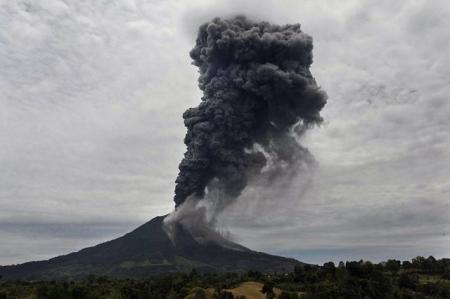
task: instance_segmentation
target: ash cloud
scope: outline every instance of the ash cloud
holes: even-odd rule
[[[312,38],[300,30],[300,24],[278,26],[265,22],[253,22],[242,15],[231,19],[216,18],[200,26],[195,47],[189,52],[193,62],[199,69],[199,87],[204,92],[199,106],[187,110],[183,115],[187,133],[184,141],[188,148],[179,166],[174,198],[176,209],[167,222],[180,222],[190,228],[201,227],[200,223],[206,223],[209,227],[215,223],[217,213],[233,202],[252,181],[264,181],[266,187],[281,178],[292,177],[302,166],[314,164],[314,157],[299,143],[299,139],[308,128],[323,121],[319,113],[326,103],[327,96],[318,86],[309,69],[312,62]],[[195,206],[201,205],[201,217],[193,216],[191,203],[185,202],[193,202]],[[183,206],[189,207],[190,214],[183,211]]]

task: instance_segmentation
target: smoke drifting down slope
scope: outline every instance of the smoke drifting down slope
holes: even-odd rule
[[[240,195],[244,188],[256,178],[265,177],[268,182],[280,175],[293,172],[304,164],[314,161],[313,157],[299,142],[299,137],[311,126],[322,122],[320,112],[326,103],[326,94],[318,86],[309,69],[312,62],[312,38],[301,31],[299,24],[279,26],[263,22],[253,22],[241,16],[226,20],[217,18],[199,27],[196,44],[190,53],[193,63],[200,69],[199,86],[204,94],[198,107],[188,109],[183,115],[187,133],[184,141],[187,146],[187,150],[179,166],[174,198],[176,210],[165,222],[180,222],[189,228],[198,230],[201,222],[215,222],[215,215]]]

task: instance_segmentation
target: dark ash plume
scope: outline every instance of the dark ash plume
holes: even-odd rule
[[[319,88],[309,70],[312,60],[312,38],[301,31],[299,24],[279,26],[263,22],[253,22],[241,16],[226,20],[217,18],[199,28],[196,44],[190,54],[200,73],[199,86],[204,94],[198,107],[188,109],[183,115],[187,133],[184,141],[187,146],[187,150],[179,166],[180,171],[176,180],[176,184],[174,200],[177,208],[189,198],[202,199],[207,194],[220,193],[221,200],[229,201],[239,196],[251,178],[266,172],[269,167],[274,174],[282,170],[314,159],[307,150],[299,144],[298,138],[309,126],[321,123],[320,111],[326,103],[326,94]],[[214,205],[227,206],[226,202],[219,202]]]

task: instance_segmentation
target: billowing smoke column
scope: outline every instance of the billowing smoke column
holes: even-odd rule
[[[308,151],[299,144],[298,137],[309,127],[322,121],[320,111],[326,103],[326,95],[317,85],[309,69],[312,62],[312,38],[301,31],[299,24],[279,26],[263,22],[253,22],[242,16],[227,20],[217,19],[200,26],[196,43],[190,54],[200,73],[199,86],[204,94],[198,107],[188,109],[183,115],[185,125],[188,129],[185,139],[187,150],[179,166],[180,171],[177,178],[174,198],[177,208],[192,197],[198,201],[214,193],[221,193],[222,206],[240,195],[250,179],[271,171],[275,173],[312,158]]]
[[[180,171],[176,180],[175,196],[176,210],[164,219],[164,229],[175,243],[178,229],[187,230],[200,243],[214,243],[240,250],[240,246],[228,240],[215,230],[218,215],[249,186],[261,193],[270,190],[274,200],[289,188],[305,165],[313,165],[315,160],[308,150],[299,144],[299,137],[312,125],[321,123],[320,111],[326,103],[326,95],[317,85],[309,70],[312,60],[312,38],[300,30],[300,24],[279,26],[263,22],[254,23],[242,16],[227,20],[217,19],[200,26],[196,43],[190,54],[200,72],[199,85],[204,94],[198,107],[189,109],[183,114],[184,122],[188,130],[185,139],[187,150],[179,166]]]

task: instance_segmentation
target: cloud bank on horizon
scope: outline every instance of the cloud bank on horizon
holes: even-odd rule
[[[178,163],[185,149],[182,142],[185,131],[181,116],[188,107],[197,106],[201,95],[196,85],[197,75],[188,54],[194,43],[197,27],[216,16],[227,17],[238,14],[279,24],[301,23],[303,30],[314,37],[314,63],[311,71],[329,95],[329,102],[322,112],[325,123],[302,136],[302,142],[316,157],[319,167],[301,194],[292,189],[280,197],[275,209],[270,191],[260,194],[257,207],[244,199],[255,194],[245,189],[240,199],[219,220],[232,233],[235,240],[251,248],[294,256],[306,261],[321,262],[331,259],[358,259],[409,258],[417,254],[443,256],[449,253],[450,203],[450,101],[449,19],[450,7],[446,1],[416,1],[397,3],[390,1],[287,1],[284,6],[275,1],[190,1],[188,5],[173,1],[91,1],[80,3],[55,0],[51,1],[14,1],[0,4],[0,209],[0,264],[45,258],[75,250],[121,234],[153,216],[169,213]]]

